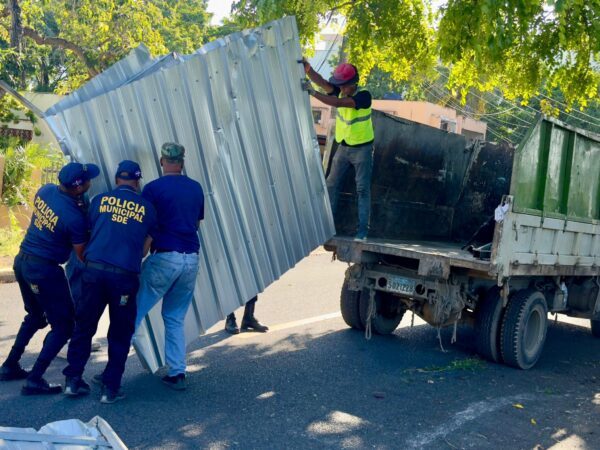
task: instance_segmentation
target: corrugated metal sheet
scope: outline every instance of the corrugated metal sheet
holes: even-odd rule
[[[179,58],[157,70],[148,70],[154,63],[130,56],[116,65],[118,70],[109,69],[103,82],[90,81],[94,87],[88,93],[72,98],[89,99],[60,106],[49,112],[47,118],[65,149],[79,160],[100,164],[104,177],[96,183],[95,192],[110,188],[117,163],[124,158],[139,161],[147,182],[159,176],[159,149],[165,141],[177,141],[187,148],[186,173],[203,184],[206,195],[206,218],[201,227],[201,264],[193,305],[186,319],[186,338],[189,342],[265,288],[335,233],[322,170],[308,96],[300,89],[304,71],[297,61],[301,56],[295,19],[288,17],[257,29],[235,34],[208,44],[194,54]],[[153,371],[164,364],[164,334],[159,305],[150,312],[143,335],[135,340],[141,357]]]

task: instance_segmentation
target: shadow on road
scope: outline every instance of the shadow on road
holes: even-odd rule
[[[23,398],[18,395],[19,383],[0,384],[0,425],[38,427],[50,421],[73,417],[88,420],[97,413],[105,418],[131,448],[445,448],[532,448],[538,444],[547,449],[559,442],[579,442],[582,448],[598,448],[600,401],[600,341],[592,338],[588,329],[560,323],[550,326],[545,350],[537,366],[528,372],[474,359],[472,334],[465,328],[460,328],[458,345],[450,345],[451,330],[442,332],[446,353],[440,350],[434,329],[428,326],[398,329],[393,336],[375,336],[368,342],[361,333],[350,329],[298,330],[293,334],[276,333],[245,339],[232,338],[221,332],[201,337],[190,355],[189,386],[187,392],[174,392],[162,385],[159,378],[143,372],[137,358],[130,358],[124,384],[128,399],[113,406],[99,405],[97,388],[89,398],[75,400],[59,396],[48,398]],[[57,360],[47,377],[59,381],[65,362]],[[88,376],[101,370],[105,354],[91,360]],[[26,359],[31,362],[34,355],[28,354]]]

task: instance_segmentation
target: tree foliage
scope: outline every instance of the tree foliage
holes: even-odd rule
[[[501,86],[507,97],[528,100],[536,95],[542,87],[548,91],[557,88],[561,90],[567,103],[586,106],[588,99],[597,98],[600,79],[600,73],[595,63],[600,63],[600,0],[449,0],[447,5],[442,9],[437,40],[442,61],[452,65],[450,86],[464,88],[475,87],[481,90],[488,90],[493,87]]]
[[[430,9],[428,0],[247,0],[239,0],[234,5],[234,15],[245,25],[255,25],[286,15],[296,15],[303,44],[310,44],[322,21],[334,13],[343,15],[346,19],[344,51],[363,73],[363,81],[374,67],[390,75],[394,82],[408,81],[412,83],[435,78],[434,67],[440,60],[450,68],[449,87],[457,92],[463,103],[470,87],[484,92],[499,89],[509,98],[527,102],[539,93],[559,89],[567,105],[583,107],[599,96],[600,71],[600,0],[448,0],[435,15]]]
[[[342,14],[346,20],[343,50],[360,70],[363,82],[375,66],[391,75],[394,81],[398,82],[410,79],[424,79],[432,74],[431,70],[435,63],[434,34],[430,24],[433,18],[428,4],[422,0],[357,0],[344,2],[344,0],[241,0],[233,4],[234,16],[245,26],[254,26],[287,15],[296,15],[301,42],[306,46],[311,46],[322,22],[330,19],[332,14]]]
[[[189,53],[200,46],[206,38],[210,16],[206,11],[205,0],[9,0],[4,10],[0,9],[0,77],[8,81],[17,88],[47,91],[68,92],[124,56],[133,48],[143,42],[153,54],[164,54],[170,51]],[[20,21],[16,26],[13,9],[16,5],[20,10]]]

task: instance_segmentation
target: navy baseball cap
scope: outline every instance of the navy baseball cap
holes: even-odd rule
[[[115,177],[125,180],[138,180],[142,177],[142,173],[139,164],[133,161],[129,160],[124,160],[119,163]]]
[[[59,182],[64,186],[68,188],[77,187],[94,178],[100,174],[100,170],[98,166],[94,164],[83,164],[75,162],[72,162],[65,165],[59,172],[58,177]]]

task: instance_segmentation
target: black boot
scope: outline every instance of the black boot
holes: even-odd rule
[[[46,380],[42,378],[34,379],[28,378],[25,383],[21,390],[21,395],[49,395],[58,394],[63,391],[62,386],[54,384],[49,384]]]
[[[8,364],[4,363],[0,368],[0,381],[9,381],[26,379],[29,374],[29,372],[23,369],[18,363],[14,364]]]
[[[244,331],[250,331],[261,332],[263,333],[268,331],[268,327],[262,324],[255,318],[254,313],[255,305],[258,297],[255,297],[246,303],[244,314],[242,321],[241,328]]]
[[[241,333],[240,332],[240,330],[237,324],[235,315],[236,314],[232,313],[227,316],[225,325],[225,329],[228,333],[233,335]]]

